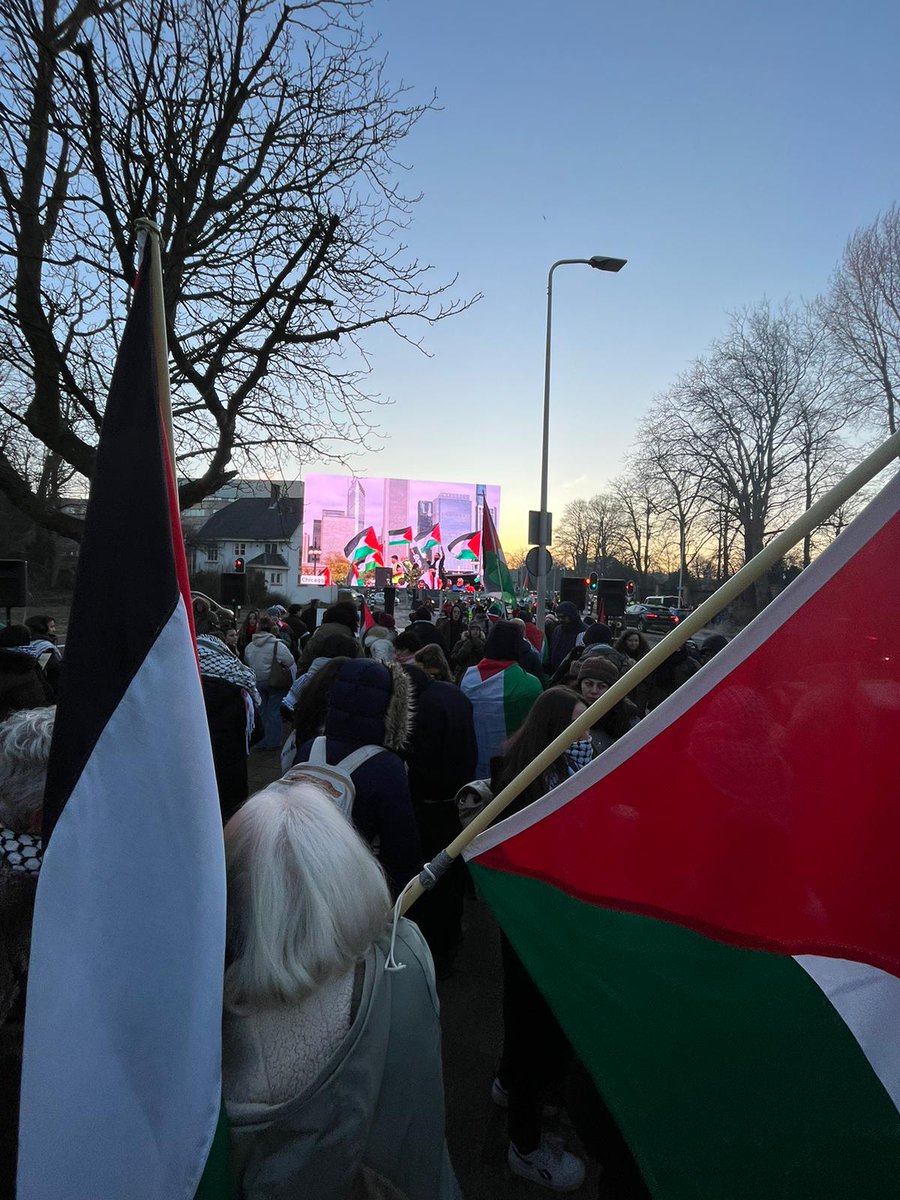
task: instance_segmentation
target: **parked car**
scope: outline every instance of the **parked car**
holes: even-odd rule
[[[667,607],[641,603],[628,606],[625,612],[625,627],[637,628],[640,632],[666,632],[679,624],[679,617]]]

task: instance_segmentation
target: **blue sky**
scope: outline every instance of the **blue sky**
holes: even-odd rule
[[[368,30],[380,33],[392,80],[405,80],[421,98],[435,88],[442,111],[427,115],[407,142],[408,184],[425,192],[406,240],[443,277],[459,272],[459,294],[483,293],[484,299],[469,312],[423,333],[430,359],[384,334],[373,339],[372,388],[394,403],[377,414],[387,439],[381,452],[354,456],[358,473],[481,480],[502,485],[501,534],[507,549],[524,543],[527,509],[538,508],[546,272],[554,259],[604,253],[630,259],[619,276],[568,266],[555,274],[550,487],[550,506],[558,517],[567,499],[597,491],[618,472],[645,407],[727,325],[727,311],[763,299],[810,298],[825,286],[849,234],[899,197],[900,131],[896,54],[900,39],[900,5],[879,0],[854,5],[825,0],[611,3],[570,0],[542,4],[501,0],[375,0],[365,16]]]

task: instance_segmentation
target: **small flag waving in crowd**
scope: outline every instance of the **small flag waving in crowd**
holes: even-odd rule
[[[187,573],[172,468],[161,418],[151,315],[151,247],[149,242],[117,359],[101,432],[71,614],[45,798],[45,854],[37,891],[28,987],[22,1084],[17,1195],[23,1200],[74,1197],[127,1197],[131,1200],[193,1198],[205,1172],[206,1195],[217,1195],[211,1181],[227,1139],[215,1138],[221,1099],[221,1027],[225,934],[225,878],[222,830],[214,770],[191,626]]]
[[[483,589],[489,594],[501,596],[504,601],[511,604],[515,602],[515,591],[512,579],[490,510],[486,504],[483,509]]]
[[[484,832],[466,852],[478,885],[554,1010],[634,1151],[654,1200],[694,1200],[699,1195],[734,1200],[880,1199],[897,1193],[900,1163],[900,874],[897,869],[896,743],[900,710],[900,625],[860,597],[895,594],[900,585],[900,477],[722,653],[613,747],[535,804]]]
[[[482,536],[479,531],[473,531],[457,538],[450,542],[447,548],[448,556],[455,556],[458,560],[472,561],[476,563],[480,560]]]
[[[357,533],[344,547],[344,556],[352,563],[361,563],[373,556],[378,565],[383,565],[382,546],[372,525]]]

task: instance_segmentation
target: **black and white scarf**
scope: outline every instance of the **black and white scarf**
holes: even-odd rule
[[[3,826],[0,830],[0,857],[10,866],[13,871],[31,874],[37,874],[40,870],[42,859],[42,841],[40,837],[26,833],[18,834]]]
[[[202,634],[197,636],[197,646],[201,675],[222,679],[248,691],[256,704],[261,705],[262,701],[257,686],[255,673],[235,656],[217,636],[210,634]]]

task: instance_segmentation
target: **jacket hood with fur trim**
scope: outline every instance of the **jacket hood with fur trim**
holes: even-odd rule
[[[354,659],[342,665],[332,686],[325,726],[326,737],[352,746],[379,745],[394,751],[400,750],[407,742],[412,728],[413,703],[411,682],[400,666],[394,664],[386,665],[367,659]]]

